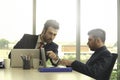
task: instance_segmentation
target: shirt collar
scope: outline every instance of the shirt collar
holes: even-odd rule
[[[107,49],[106,46],[103,46],[99,48],[94,52],[97,53],[106,49]]]
[[[38,35],[38,40],[37,41],[38,43],[42,42],[40,38],[40,35]]]
[[[41,43],[42,41],[40,37],[40,35],[38,35],[38,38],[37,43]],[[44,42],[43,41],[44,45],[48,44],[45,42]]]

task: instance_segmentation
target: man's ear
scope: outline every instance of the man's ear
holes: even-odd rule
[[[101,43],[101,39],[100,38],[96,38],[96,44],[99,46]]]
[[[101,44],[102,40],[99,38],[98,39],[98,40]]]
[[[97,44],[100,42],[98,37],[97,39],[96,37],[95,42]]]

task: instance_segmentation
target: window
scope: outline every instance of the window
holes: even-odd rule
[[[72,57],[73,55],[72,53],[74,53],[74,58],[75,58],[75,54],[76,48],[75,50],[76,45],[75,47],[76,43],[75,45],[76,37],[76,0],[38,0],[36,1],[37,3],[37,14],[36,19],[37,17],[36,21],[37,25],[36,23],[37,27],[36,28],[37,34],[40,34],[43,28],[45,21],[49,19],[54,19],[58,21],[60,25],[60,29],[57,36],[56,37],[54,41],[55,42],[59,44],[59,56],[62,57],[63,57],[63,54],[65,58],[67,56],[65,55],[70,55],[70,53]]]
[[[7,58],[7,56],[10,50],[15,44],[23,35],[23,34],[27,33],[32,34],[32,0],[0,0],[0,11],[1,9],[0,16],[0,46],[2,46],[0,50],[0,58]],[[5,42],[5,44],[1,44],[4,42]]]
[[[76,46],[76,29],[77,19],[75,18],[78,18],[76,14],[77,6],[77,0],[36,0],[36,34],[40,34],[43,28],[45,21],[49,19],[53,19],[57,20],[60,24],[60,29],[54,41],[59,44],[59,56],[62,57],[69,58],[69,56],[75,58]],[[101,28],[105,30],[107,34],[106,43],[107,46],[111,52],[117,52],[116,46],[117,38],[117,0],[81,0],[80,5],[80,40],[80,50],[83,55],[86,55],[86,53],[91,53],[89,50],[89,49],[86,44],[87,42],[87,32],[92,29],[95,28]],[[3,54],[8,55],[9,51],[13,46],[25,33],[32,34],[33,16],[33,0],[1,0],[0,3],[0,11],[1,9],[0,18],[0,41],[6,41],[6,40],[10,43],[7,45],[6,43],[0,50],[0,54]],[[1,57],[5,57],[7,56],[1,55],[0,56]]]
[[[87,52],[85,53],[90,53],[92,52],[87,49],[85,49],[85,46],[87,46],[87,39],[88,37],[87,32],[92,29],[97,28],[101,28],[105,30],[106,32],[106,45],[111,52],[117,53],[117,48],[116,50],[117,46],[116,47],[117,40],[117,0],[81,0],[81,23],[80,21],[81,25],[81,36],[80,34],[81,38],[81,53]],[[81,55],[81,59],[83,58]]]

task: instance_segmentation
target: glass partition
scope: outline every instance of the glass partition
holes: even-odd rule
[[[13,47],[16,43],[25,33],[32,34],[32,0],[0,0],[0,58],[7,58],[9,52],[12,47],[13,49]]]

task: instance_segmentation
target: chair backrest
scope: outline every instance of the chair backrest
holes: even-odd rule
[[[107,73],[106,79],[104,80],[110,80],[110,77],[115,63],[118,56],[118,54],[112,53],[112,61],[110,67],[108,68],[106,73]]]

